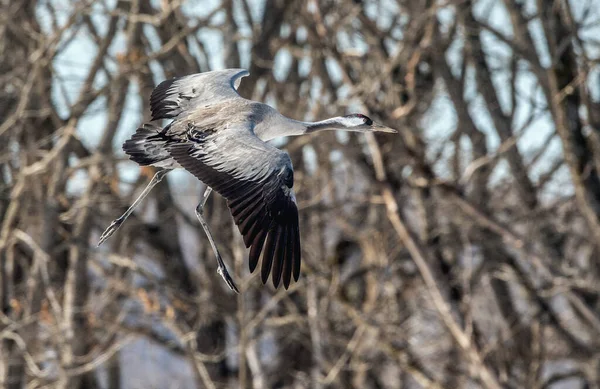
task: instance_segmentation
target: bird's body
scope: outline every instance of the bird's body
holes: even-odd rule
[[[326,129],[342,129],[360,131],[395,131],[375,124],[364,115],[350,115],[312,123],[286,118],[271,106],[242,98],[235,90],[242,77],[249,74],[244,69],[229,69],[191,75],[165,81],[157,86],[151,95],[150,102],[153,121],[140,127],[122,147],[132,160],[143,166],[151,165],[169,171],[182,166],[211,188],[205,194],[205,200],[212,188],[226,198],[234,220],[244,239],[245,245],[250,248],[249,258],[250,270],[254,271],[262,252],[261,278],[264,284],[271,273],[276,288],[282,278],[285,288],[289,286],[292,276],[297,281],[300,273],[300,239],[296,199],[293,190],[293,168],[288,154],[265,142],[279,136],[293,136]],[[211,242],[219,264],[219,271],[232,289],[237,290],[222,261],[207,225],[202,216],[203,201],[198,207],[196,213]],[[116,230],[137,204],[164,175],[159,172],[143,193],[123,216],[115,221],[101,237],[100,244]],[[174,119],[167,126],[161,127],[155,122],[160,119]]]

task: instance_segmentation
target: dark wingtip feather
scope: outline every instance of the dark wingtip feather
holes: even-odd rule
[[[287,231],[286,226],[283,226],[278,229],[279,230],[275,247],[273,262],[272,277],[272,281],[275,288],[278,288],[279,284],[281,280],[284,263],[284,259],[287,237]]]
[[[272,266],[275,248],[275,245],[278,239],[280,228],[274,228],[269,231],[264,250],[262,258],[261,271],[261,280],[263,284],[266,284]]]
[[[264,220],[263,214],[264,210],[260,207],[255,207],[257,208],[240,223],[237,219],[235,224],[238,224],[238,228],[243,238],[246,248],[250,247],[254,239],[255,235],[254,231],[258,229],[265,227],[261,227]]]
[[[146,123],[139,127],[131,137],[123,143],[122,148],[131,160],[142,166],[148,166],[165,160],[171,158],[170,154],[164,148],[165,144],[170,140],[161,133],[162,128],[156,125],[150,123]]]
[[[297,223],[294,226],[294,235],[295,235],[293,240],[294,244],[293,253],[293,277],[296,283],[300,277],[301,261],[301,249],[300,242],[299,227]]]
[[[252,274],[256,268],[268,231],[266,229],[259,232],[252,241],[252,246],[250,250],[249,257],[249,269]]]
[[[258,198],[251,204],[246,205],[246,208],[240,211],[238,211],[237,215],[233,216],[236,224],[240,229],[243,235],[242,230],[249,228],[248,223],[252,223],[256,221],[264,210],[262,206],[261,200],[262,199]]]
[[[256,221],[246,232],[242,232],[241,227],[240,230],[244,236],[244,240],[248,240],[249,242],[253,242],[258,234],[262,231],[268,229],[268,225],[265,225],[265,223],[268,223],[268,219],[267,214],[263,213],[259,220]]]
[[[177,108],[176,104],[167,100],[166,100],[169,90],[172,86],[174,82],[178,80],[178,78],[172,78],[166,80],[157,85],[151,94],[150,99],[150,107],[152,115],[152,120],[156,120],[166,118],[173,118],[172,111]]]
[[[232,200],[228,200],[227,203],[229,207],[232,211],[232,215],[234,216],[245,207],[249,204],[253,202],[259,196],[261,196],[261,192],[255,188],[249,192]]]
[[[292,267],[293,256],[294,226],[290,224],[287,229],[287,234],[286,243],[283,261],[283,284],[286,291],[289,287],[291,279]]]

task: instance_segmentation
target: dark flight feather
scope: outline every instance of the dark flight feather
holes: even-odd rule
[[[292,189],[293,183],[293,171],[287,154],[264,143],[254,136],[238,130],[241,134],[241,139],[232,136],[228,137],[222,133],[218,136],[209,134],[167,144],[167,149],[175,161],[225,198],[235,222],[243,238],[245,246],[250,248],[249,257],[249,267],[251,272],[255,271],[262,251],[261,279],[265,284],[270,274],[276,288],[283,278],[285,288],[289,287],[291,276],[298,280],[300,269],[300,246],[298,230],[298,210]]]

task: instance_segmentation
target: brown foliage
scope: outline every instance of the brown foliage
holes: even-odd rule
[[[489,0],[485,1],[349,0],[279,0],[165,1],[136,0],[111,2],[22,0],[1,3],[0,46],[0,386],[8,388],[132,388],[136,387],[349,388],[598,388],[600,380],[600,177],[599,4],[597,0]],[[242,293],[234,296],[216,273],[212,251],[193,213],[203,186],[187,174],[172,174],[154,189],[150,197],[102,248],[95,245],[104,227],[125,208],[155,172],[144,167],[133,181],[134,163],[124,161],[120,145],[148,115],[147,101],[154,86],[163,78],[210,70],[215,65],[250,69],[239,90],[242,96],[268,102],[291,118],[312,120],[358,111],[401,131],[398,136],[324,133],[288,139],[282,144],[292,157],[301,216],[303,261],[301,280],[287,291],[266,286],[248,272],[245,250],[223,200],[215,195],[207,205],[207,217],[226,260],[234,271]]]

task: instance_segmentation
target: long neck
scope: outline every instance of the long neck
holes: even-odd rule
[[[268,140],[279,137],[290,136],[297,136],[319,131],[328,130],[344,129],[346,127],[337,121],[338,118],[332,118],[315,122],[304,122],[282,117],[282,119],[259,125],[255,131],[260,138],[264,140]]]
[[[306,133],[308,133],[326,130],[330,130],[347,129],[347,126],[341,122],[341,117],[333,117],[335,118],[326,119],[321,121],[313,122],[299,122],[306,127]]]

